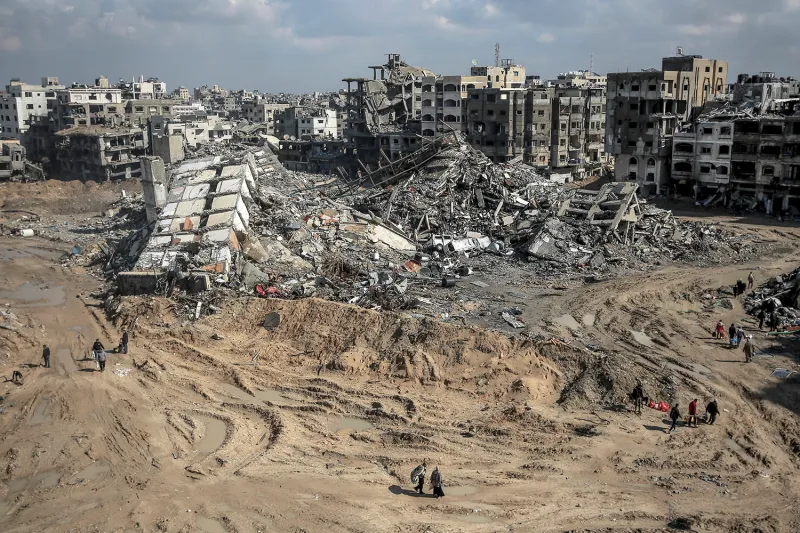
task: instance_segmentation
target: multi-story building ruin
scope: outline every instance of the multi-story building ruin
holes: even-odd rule
[[[761,103],[767,103],[772,100],[794,98],[800,97],[800,81],[790,77],[777,77],[774,72],[761,72],[756,75],[738,74],[736,83],[730,85],[729,92],[734,103],[752,102]]]
[[[95,126],[108,125],[113,127],[122,124],[125,111],[121,89],[101,87],[73,87],[56,91],[56,100],[53,115],[55,131],[81,126]]]
[[[6,94],[0,95],[0,138],[9,139],[18,139],[25,143],[25,137],[32,124],[41,119],[46,118],[55,105],[56,91],[64,88],[58,84],[58,78],[48,77],[42,79],[41,85],[27,84],[13,78],[6,87]]]
[[[376,166],[385,159],[396,160],[416,151],[421,144],[419,138],[421,131],[423,78],[435,76],[432,71],[405,63],[398,54],[388,54],[388,62],[383,65],[370,67],[373,71],[373,79],[361,78],[347,78],[343,80],[347,85],[344,104],[347,115],[347,127],[343,133],[348,142],[346,153],[355,156],[363,165]],[[350,161],[350,168],[357,171],[359,166]]]
[[[673,133],[677,126],[689,118],[693,110],[727,93],[727,61],[705,59],[698,55],[679,55],[662,59],[662,70],[649,69],[638,72],[612,73],[608,75],[607,116],[605,135],[605,151],[615,157],[615,176],[618,181],[630,180],[637,181],[649,192],[659,192],[668,184],[672,147]]]
[[[742,197],[747,197],[751,208],[760,201],[768,213],[800,205],[800,131],[800,98],[767,100],[754,109],[751,105],[727,104],[722,107],[710,106],[698,119],[675,134],[672,155],[672,178],[685,194],[693,194],[699,200],[718,201],[726,205]]]
[[[275,114],[273,132],[279,139],[301,139],[322,138],[332,139],[338,137],[337,114],[335,110],[323,108],[310,108],[293,106]]]
[[[57,159],[63,173],[89,180],[99,181],[122,178],[130,178],[139,175],[139,157],[146,155],[147,137],[141,128],[114,128],[99,126],[78,126],[57,132]]]
[[[422,108],[421,127],[423,136],[433,136],[451,131],[467,132],[468,119],[467,111],[468,91],[487,87],[489,83],[484,76],[427,76],[422,78]]]
[[[524,117],[526,88],[485,88],[468,90],[467,118],[469,122],[467,136],[468,142],[488,156],[493,162],[506,162],[523,155],[523,142],[525,123]]]

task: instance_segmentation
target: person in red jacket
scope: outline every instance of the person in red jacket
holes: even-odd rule
[[[688,423],[689,427],[693,427],[691,426],[697,427],[697,399],[693,399],[689,404],[688,409]]]

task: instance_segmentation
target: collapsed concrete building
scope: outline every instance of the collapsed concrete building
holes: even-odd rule
[[[347,85],[345,104],[348,126],[344,133],[348,146],[346,154],[356,154],[362,165],[376,166],[386,160],[397,160],[417,150],[420,146],[419,138],[421,131],[423,78],[435,76],[432,71],[410,65],[403,61],[399,54],[388,54],[388,62],[383,65],[368,67],[373,70],[373,79],[359,78],[347,78],[343,80]],[[350,164],[351,168],[358,171],[358,165]]]
[[[234,268],[243,268],[243,263],[238,263],[237,258],[243,247],[249,247],[250,214],[257,185],[255,180],[279,171],[280,165],[274,155],[265,149],[245,153],[236,161],[226,161],[220,156],[185,161],[173,169],[168,177],[162,159],[155,157],[143,157],[141,167],[147,216],[153,230],[146,241],[140,240],[130,254],[136,258],[131,270],[120,273],[118,278],[120,290],[123,294],[133,294],[166,292],[168,286],[180,285],[191,292],[210,289],[214,283],[225,283]]]

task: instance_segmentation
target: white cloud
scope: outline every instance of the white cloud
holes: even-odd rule
[[[487,2],[484,6],[484,12],[485,16],[489,18],[497,16],[499,14],[499,10],[496,5],[490,2]]]
[[[537,42],[547,44],[551,43],[555,41],[555,37],[554,35],[550,33],[546,32],[542,33],[536,38]]]
[[[0,51],[13,52],[19,50],[21,47],[21,40],[18,36],[12,35],[4,36],[0,35]]]
[[[737,12],[727,16],[724,19],[726,22],[732,25],[738,26],[744,23],[746,19],[745,15]]]

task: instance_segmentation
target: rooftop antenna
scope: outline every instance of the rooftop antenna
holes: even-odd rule
[[[683,48],[682,46],[678,46],[677,49],[677,56],[683,56]]]
[[[594,54],[592,53],[590,57],[589,74],[590,75],[592,75],[593,71],[593,62]]]
[[[500,66],[500,44],[498,41],[495,46],[495,66],[498,67]]]

